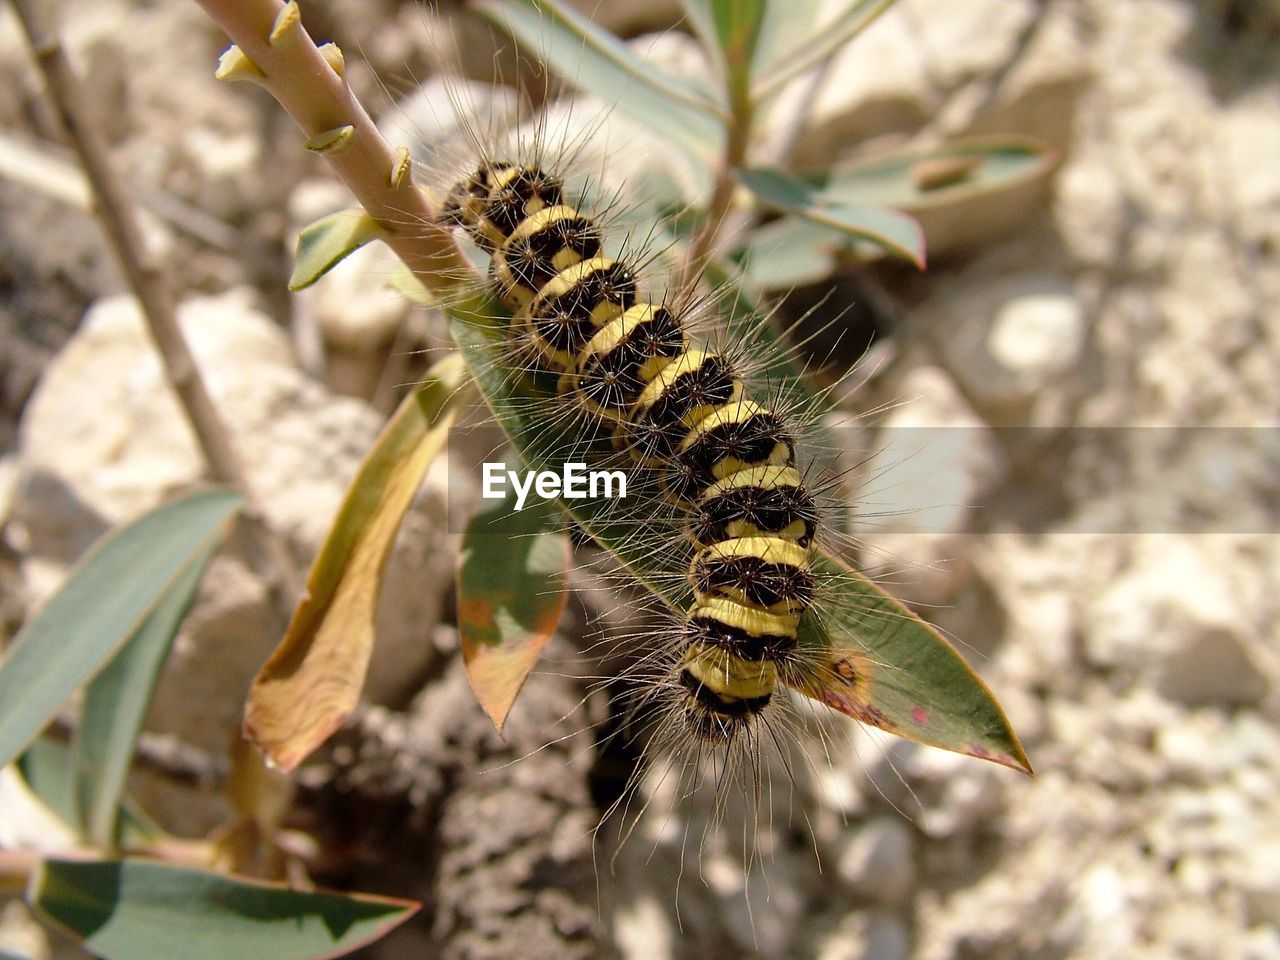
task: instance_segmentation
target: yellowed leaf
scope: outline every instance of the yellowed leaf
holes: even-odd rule
[[[356,706],[374,642],[374,619],[384,565],[402,519],[428,467],[442,449],[459,407],[470,391],[463,388],[466,376],[461,358],[454,354],[434,365],[423,384],[401,404],[361,466],[309,576],[306,594],[296,609],[284,637],[254,680],[245,709],[244,732],[277,768],[290,771],[337,729]]]

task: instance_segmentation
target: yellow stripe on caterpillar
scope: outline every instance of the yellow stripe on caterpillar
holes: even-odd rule
[[[706,488],[694,506],[687,533],[696,545],[703,548],[725,540],[744,537],[772,537],[793,541],[805,548],[811,542],[817,528],[817,511],[795,468],[790,466],[769,465],[744,469],[716,481]]]
[[[809,569],[810,551],[794,542],[774,537],[757,536],[731,539],[711,544],[698,552],[690,563],[689,578],[699,601],[716,596],[775,615],[797,618],[813,604],[814,578]]]
[[[686,650],[682,667],[696,680],[723,700],[749,700],[771,696],[777,685],[777,672],[773,663],[767,660],[747,661],[733,655],[718,647],[694,643]]]
[[[655,406],[680,377],[698,372],[708,361],[723,361],[722,355],[697,348],[691,348],[686,350],[671,363],[662,368],[648,384],[635,404],[628,418],[633,423],[637,422]],[[740,379],[734,377],[730,395],[726,399],[713,403],[698,403],[682,414],[681,421],[686,429],[723,404],[733,403],[741,398],[743,386]]]
[[[711,620],[754,637],[774,637],[795,639],[800,614],[771,613],[757,607],[719,596],[700,596],[688,612],[688,619],[702,618]]]
[[[801,479],[798,472],[793,466],[783,465],[767,465],[747,468],[718,480],[703,491],[701,499],[707,501],[728,491],[749,487],[772,488],[784,486],[801,486]]]
[[[772,537],[747,537],[728,539],[711,545],[701,552],[700,557],[705,556],[724,559],[752,557],[771,563],[796,567],[808,567],[811,550],[790,541]]]

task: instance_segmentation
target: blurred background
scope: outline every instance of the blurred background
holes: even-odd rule
[[[808,773],[775,772],[774,815],[757,823],[730,801],[723,828],[710,830],[716,796],[681,797],[658,781],[626,844],[617,825],[591,833],[636,759],[598,741],[611,707],[578,651],[592,621],[626,615],[587,574],[551,650],[498,739],[471,696],[459,664],[452,587],[458,536],[449,532],[444,464],[429,473],[391,559],[365,708],[290,784],[255,785],[249,813],[235,741],[246,686],[280,635],[264,585],[232,554],[216,560],[160,683],[132,788],[143,808],[176,835],[203,838],[251,818],[269,833],[243,867],[269,876],[300,862],[319,884],[418,898],[426,909],[360,956],[713,958],[1228,958],[1280,960],[1280,442],[1280,6],[1272,0],[900,0],[781,114],[795,170],[824,170],[875,152],[979,134],[1024,134],[1052,147],[1060,161],[1023,188],[931,224],[928,268],[827,250],[818,269],[774,278],[783,316],[837,317],[858,387],[840,400],[846,414],[875,413],[842,432],[859,500],[862,562],[956,641],[999,697],[1038,771],[1034,777],[832,723]],[[146,210],[145,232],[180,295],[183,325],[270,515],[304,568],[318,550],[347,484],[389,410],[447,340],[442,321],[387,289],[390,261],[362,253],[301,296],[286,293],[295,230],[349,200],[264,92],[211,79],[225,39],[196,4],[69,0],[64,34],[126,183]],[[201,480],[203,467],[57,131],[8,6],[0,18],[0,623],[6,640],[103,531]],[[386,128],[425,147],[504,100],[495,78],[518,79],[506,39],[457,3],[442,11],[381,0],[313,0],[303,10],[308,31],[346,51],[348,80]],[[699,55],[672,0],[579,5],[645,56],[696,74]],[[8,899],[0,905],[0,946],[33,958],[80,955]],[[662,163],[660,146],[609,121],[622,182]]]

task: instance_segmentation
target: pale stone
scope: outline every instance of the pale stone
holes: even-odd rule
[[[861,898],[892,905],[907,897],[915,881],[913,838],[910,828],[899,816],[880,816],[849,830],[837,854],[836,868],[841,878]]]

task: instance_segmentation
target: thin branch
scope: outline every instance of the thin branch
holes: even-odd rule
[[[343,54],[331,43],[321,50],[303,28],[296,3],[277,0],[197,0],[235,43],[220,60],[219,78],[252,80],[264,86],[305,132],[308,148],[325,156],[334,171],[384,231],[384,241],[430,290],[440,292],[457,287],[460,278],[471,275],[470,268],[449,232],[437,225],[426,196],[413,184],[407,147],[391,148],[343,78]]]
[[[689,290],[708,262],[714,255],[731,212],[734,194],[737,188],[734,170],[746,161],[752,122],[753,110],[748,91],[744,88],[730,88],[730,118],[727,125],[724,151],[720,159],[706,219],[692,241],[682,264],[675,289]]]
[[[255,568],[264,577],[280,612],[287,614],[298,588],[298,574],[282,541],[267,524],[253,495],[228,431],[212,401],[177,320],[173,294],[162,269],[147,250],[139,228],[135,206],[109,162],[104,137],[84,105],[83,91],[53,25],[49,3],[41,0],[12,0],[29,44],[44,77],[47,93],[84,171],[95,201],[94,207],[141,309],[149,332],[161,356],[165,373],[191,426],[213,479],[246,494],[242,530]]]

